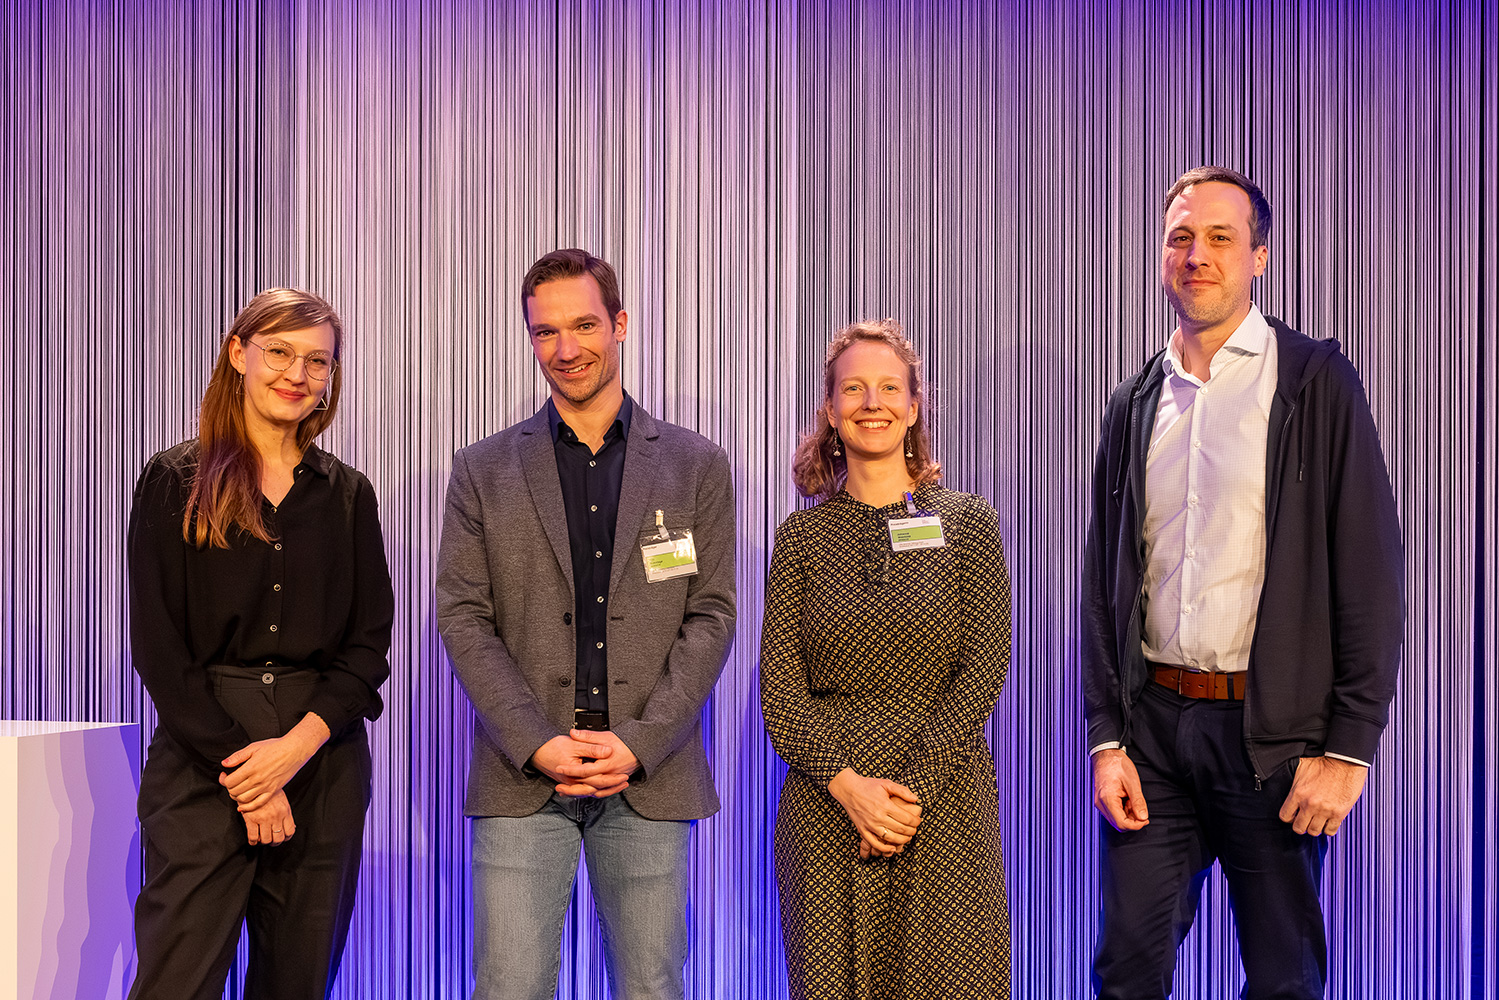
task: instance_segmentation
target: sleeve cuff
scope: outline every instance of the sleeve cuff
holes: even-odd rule
[[[649,738],[644,726],[639,720],[628,719],[609,727],[614,734],[634,755],[644,776],[649,779],[662,761],[654,741]]]
[[[305,710],[307,714],[316,714],[329,729],[330,739],[338,736],[358,715],[340,703],[336,696],[316,696],[310,701]]]
[[[1089,749],[1088,754],[1090,758],[1100,752],[1104,750],[1123,749],[1123,745],[1118,741],[1107,741],[1097,744]]]
[[[1325,737],[1320,741],[1324,755],[1341,757],[1355,761],[1372,761],[1376,755],[1384,724],[1369,721],[1365,719],[1335,714],[1330,719]],[[1343,753],[1328,753],[1329,749],[1334,747]]]
[[[1329,752],[1324,752],[1324,756],[1330,758],[1340,760],[1367,768],[1370,767],[1370,763],[1366,761],[1353,757],[1341,754]]]

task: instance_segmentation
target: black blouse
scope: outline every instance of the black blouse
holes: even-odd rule
[[[267,543],[236,530],[229,549],[199,548],[183,540],[182,519],[199,450],[196,439],[152,457],[136,485],[128,538],[132,658],[162,723],[176,741],[216,772],[221,760],[252,741],[214,698],[208,665],[297,665],[320,671],[321,677],[309,705],[335,735],[359,717],[376,720],[384,706],[377,690],[389,675],[388,654],[393,616],[393,595],[372,486],[362,474],[312,445],[295,471],[294,485],[280,504],[264,503],[263,516],[274,542]]]

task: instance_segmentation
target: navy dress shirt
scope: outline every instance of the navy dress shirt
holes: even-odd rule
[[[569,538],[575,594],[576,664],[576,708],[607,713],[607,604],[615,538],[615,531],[627,441],[633,405],[627,394],[597,453],[592,451],[561,418],[555,406],[549,398],[547,412],[564,502]]]

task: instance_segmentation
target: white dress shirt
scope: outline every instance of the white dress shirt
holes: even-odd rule
[[[1269,419],[1278,376],[1276,339],[1257,307],[1252,304],[1248,315],[1211,359],[1206,383],[1184,370],[1178,334],[1172,332],[1163,366],[1165,375],[1146,461],[1144,528],[1145,564],[1142,598],[1145,614],[1142,649],[1147,660],[1203,671],[1237,672],[1247,670],[1264,578],[1267,537],[1265,484]],[[1121,745],[1112,740],[1090,748],[1089,755]],[[1367,767],[1363,760],[1329,752],[1328,756]]]
[[[1144,521],[1145,561],[1142,600],[1144,611],[1143,652],[1148,660],[1205,671],[1239,672],[1247,669],[1265,570],[1266,540],[1266,456],[1270,410],[1277,383],[1277,347],[1271,329],[1253,304],[1247,316],[1211,359],[1209,378],[1203,382],[1185,370],[1178,333],[1173,333],[1163,365],[1165,375],[1146,461]]]

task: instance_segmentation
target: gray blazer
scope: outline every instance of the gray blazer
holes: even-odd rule
[[[447,493],[436,586],[438,628],[454,668],[477,714],[465,811],[467,816],[525,816],[538,810],[555,790],[551,780],[526,766],[536,748],[571,729],[575,695],[574,585],[564,504],[545,407],[536,415],[457,452]],[[699,715],[728,655],[735,620],[734,509],[728,461],[723,449],[687,429],[654,419],[636,402],[631,421],[620,493],[608,604],[607,641],[610,726],[642,765],[623,794],[634,809],[649,819],[688,820],[710,816],[720,807],[702,744]],[[699,573],[655,584],[647,583],[639,546],[646,533],[655,534],[655,510],[664,510],[666,527],[693,529]]]

